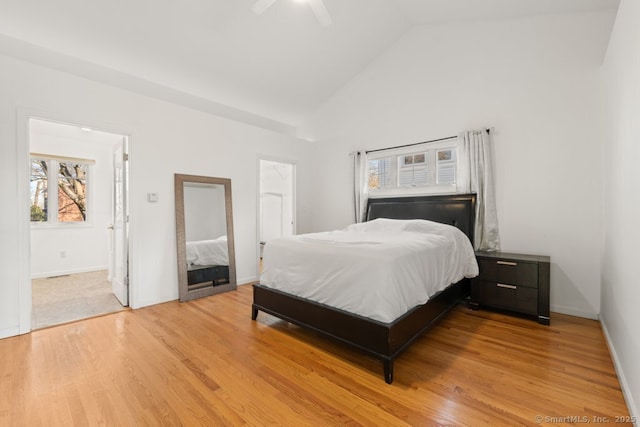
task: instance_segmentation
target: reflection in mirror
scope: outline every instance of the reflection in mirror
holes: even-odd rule
[[[180,301],[185,301],[226,291],[236,289],[235,266],[230,179],[178,174],[175,174],[175,199],[179,289]]]

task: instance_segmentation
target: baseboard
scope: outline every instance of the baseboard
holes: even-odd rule
[[[251,285],[259,283],[258,279],[250,281],[245,281],[241,283],[238,283],[238,287],[245,286],[251,286]]]
[[[241,285],[254,283],[259,281],[259,277],[255,276],[251,276],[249,277],[236,279],[238,280],[236,281],[238,285]]]
[[[51,272],[32,274],[31,277],[33,279],[53,277],[74,274],[84,273],[104,270],[108,270],[108,266],[104,265],[106,266],[102,266],[88,267],[68,270],[64,270]]]
[[[629,388],[628,383],[625,376],[616,351],[603,318],[600,316],[600,321],[607,345],[613,361],[615,370],[619,380],[625,401],[629,410],[631,417],[636,420],[640,420],[640,414]],[[638,426],[638,422],[634,422],[634,426]]]
[[[15,326],[15,327],[0,329],[0,339],[6,338],[14,336],[20,335],[20,330],[19,326]]]
[[[549,311],[563,314],[596,320],[600,319],[598,313],[588,312],[583,311],[575,308],[576,307],[561,306],[552,304]]]

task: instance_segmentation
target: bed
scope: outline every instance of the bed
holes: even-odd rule
[[[348,306],[336,306],[335,299],[329,303],[318,302],[311,297],[296,295],[300,290],[278,289],[278,274],[267,277],[269,283],[260,283],[253,286],[252,320],[256,320],[259,310],[297,325],[308,328],[353,346],[383,361],[384,380],[391,385],[393,381],[393,362],[411,343],[469,294],[469,278],[473,272],[466,271],[465,277],[442,289],[435,290],[428,300],[406,309],[398,308],[402,312],[389,314],[390,318],[360,312],[358,308]],[[454,226],[468,237],[467,245],[473,238],[476,196],[472,194],[458,195],[368,199],[366,220],[373,223],[380,219],[403,220],[426,220]],[[312,239],[324,238],[331,241],[323,243],[333,245],[336,249],[342,242],[333,235],[311,235]],[[383,286],[396,279],[384,274],[375,286]],[[363,252],[366,246],[373,246],[365,238],[355,252]],[[294,264],[293,269],[304,270],[313,264],[314,260],[305,265]],[[341,275],[335,275],[335,280],[339,283]],[[448,257],[440,257],[441,262]],[[370,295],[363,295],[363,300]]]
[[[187,281],[189,289],[197,289],[201,287],[221,285],[229,283],[229,264],[227,236],[221,236],[215,239],[192,241],[186,242]]]

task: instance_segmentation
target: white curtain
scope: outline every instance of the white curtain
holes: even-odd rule
[[[476,193],[477,197],[474,242],[475,249],[482,251],[500,251],[500,244],[493,177],[492,146],[490,135],[487,130],[464,132],[458,135],[463,147],[462,159],[463,163],[462,170],[466,172],[461,178],[461,191],[465,193]]]
[[[352,153],[353,159],[354,191],[354,212],[355,222],[358,223],[363,222],[365,218],[368,196],[368,176],[367,172],[368,168],[367,161],[367,155],[365,151],[361,151]]]

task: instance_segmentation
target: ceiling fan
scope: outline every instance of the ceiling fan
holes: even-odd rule
[[[332,20],[330,16],[328,11],[325,6],[323,0],[296,0],[299,1],[303,1],[308,3],[321,25],[327,26],[332,24]],[[262,14],[278,0],[259,0],[252,6],[252,11],[258,14]]]

